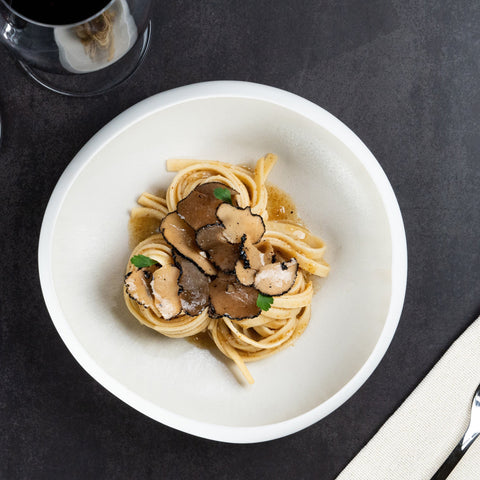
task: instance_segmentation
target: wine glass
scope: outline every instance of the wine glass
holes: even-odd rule
[[[150,14],[151,0],[76,0],[70,3],[63,0],[0,0],[0,42],[6,46],[23,69],[31,78],[50,90],[69,96],[91,96],[103,93],[120,84],[134,73],[144,58],[149,46],[151,30]]]

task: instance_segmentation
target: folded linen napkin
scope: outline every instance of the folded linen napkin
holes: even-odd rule
[[[367,444],[338,476],[336,480],[427,480],[431,478],[463,436],[470,420],[470,410],[474,393],[480,382],[480,318],[478,318],[453,344],[424,379]],[[480,439],[477,439],[450,475],[448,480],[480,480]]]

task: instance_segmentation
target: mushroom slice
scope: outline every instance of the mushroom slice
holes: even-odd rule
[[[154,304],[154,299],[152,293],[151,283],[154,272],[160,268],[161,264],[154,264],[156,265],[133,270],[125,276],[124,283],[126,291],[130,298],[146,308],[151,308]]]
[[[214,193],[216,188],[229,189],[233,203],[235,196],[239,193],[235,190],[230,188],[219,182],[212,182],[199,185],[186,197],[177,204],[177,212],[193,229],[197,230],[203,226],[217,222],[216,213],[216,209],[223,201],[217,198]]]
[[[179,297],[183,311],[187,314],[193,316],[199,315],[209,303],[209,279],[194,263],[176,254],[174,258],[176,264],[180,270],[180,275],[178,279],[178,285],[180,289]]]
[[[260,315],[261,310],[257,305],[258,291],[254,288],[250,286],[246,286],[237,281],[235,275],[230,275],[220,272],[218,276],[210,284],[210,296],[211,312],[213,316],[225,316],[234,319],[254,318]]]
[[[223,234],[225,229],[222,224],[217,223],[210,225],[206,225],[197,231],[196,236],[196,242],[199,247],[206,252],[211,262],[221,270],[225,272],[232,273],[235,269],[235,264],[239,257],[239,253],[240,245],[229,243]]]
[[[255,277],[254,287],[264,295],[274,296],[278,296],[288,292],[293,285],[297,276],[298,264],[297,259],[293,258],[286,262],[276,262],[262,267],[258,272]]]
[[[154,271],[151,285],[152,290],[156,307],[166,321],[179,315],[182,310],[181,302],[179,296],[179,289],[178,280],[180,275],[180,271],[175,265],[166,265]]]
[[[250,239],[252,244],[258,243],[265,232],[265,225],[261,216],[252,213],[250,207],[242,208],[231,205],[227,203],[221,203],[216,210],[216,215],[225,228],[224,237],[231,243],[240,243],[244,234]]]
[[[160,230],[166,241],[182,255],[196,264],[202,271],[208,275],[216,275],[216,269],[206,257],[206,254],[200,250],[195,240],[195,230],[189,225],[175,212],[172,212],[163,218],[160,226]]]

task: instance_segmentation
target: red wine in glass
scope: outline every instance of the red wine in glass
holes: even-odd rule
[[[35,22],[50,25],[68,25],[78,23],[87,20],[103,10],[112,0],[81,0],[77,1],[59,0],[8,0],[8,3],[12,9],[25,18]]]

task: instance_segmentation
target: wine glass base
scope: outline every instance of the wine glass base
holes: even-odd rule
[[[142,63],[149,48],[151,37],[151,20],[147,26],[142,36],[133,48],[123,57],[114,64],[105,69],[85,74],[56,74],[42,71],[31,66],[18,59],[19,66],[36,82],[49,90],[62,95],[74,97],[89,97],[99,95],[107,92],[118,86],[131,77]]]

